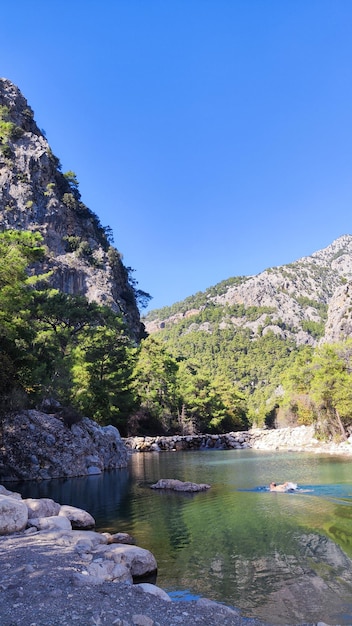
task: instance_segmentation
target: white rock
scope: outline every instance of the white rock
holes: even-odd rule
[[[138,577],[153,573],[157,570],[157,563],[153,554],[148,550],[135,546],[123,544],[113,544],[101,547],[96,551],[104,555],[104,559],[112,559],[117,564],[122,564],[128,567],[133,577]]]
[[[171,602],[171,598],[170,597],[164,590],[157,586],[150,583],[141,583],[135,586],[142,589],[145,592],[156,596],[166,601]]]
[[[27,524],[28,518],[28,510],[26,505],[23,501],[11,496],[0,495],[0,535],[8,534],[24,530]]]
[[[65,517],[55,516],[47,516],[49,517],[31,518],[28,521],[28,526],[37,528],[37,530],[56,530],[54,529],[63,530],[71,530],[71,524],[69,520]]]
[[[48,498],[43,498],[37,499],[29,498],[24,500],[28,508],[28,519],[54,516],[58,515],[61,508],[59,504]]]
[[[0,485],[0,495],[3,495],[10,496],[13,498],[21,500],[22,499],[21,494],[7,490],[3,485]]]
[[[105,581],[120,582],[127,582],[132,584],[133,581],[130,569],[122,564],[116,564],[111,560],[102,560],[98,559],[90,563],[87,568],[88,577],[92,577],[95,581],[99,579],[103,582]]]
[[[73,529],[80,529],[84,528],[89,529],[93,529],[95,526],[95,520],[88,512],[78,508],[68,505],[62,505],[59,511],[58,515],[63,516],[70,520]]]

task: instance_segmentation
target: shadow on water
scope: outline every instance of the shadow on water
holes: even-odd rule
[[[331,624],[352,624],[352,494],[350,461],[296,453],[268,453],[247,450],[136,454],[132,457],[128,468],[86,478],[16,485],[24,497],[51,497],[57,501],[87,509],[95,517],[98,530],[127,531],[134,535],[138,544],[152,551],[158,562],[158,584],[168,590],[174,598],[190,599],[205,596],[240,608],[246,617],[257,617],[276,624],[294,624],[319,621]],[[161,492],[150,489],[150,485],[161,478],[172,478],[212,484],[210,491],[195,494]],[[270,493],[266,487],[272,480],[279,482],[290,480],[298,483],[299,489],[293,493]]]

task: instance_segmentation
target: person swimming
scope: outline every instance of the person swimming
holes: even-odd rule
[[[297,489],[297,484],[290,482],[285,482],[281,484],[278,484],[274,482],[271,482],[269,486],[269,491],[282,492],[293,491]]]

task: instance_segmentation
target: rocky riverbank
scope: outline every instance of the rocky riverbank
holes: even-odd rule
[[[2,445],[0,449],[0,480],[4,482],[23,480],[44,480],[63,477],[86,476],[94,474],[99,474],[106,470],[124,467],[127,465],[128,453],[117,429],[111,425],[102,427],[92,420],[84,417],[76,423],[69,423],[57,413],[50,414],[34,410],[27,410],[12,416],[8,416],[3,420],[2,429]]]
[[[352,436],[345,442],[340,443],[330,442],[326,443],[318,440],[315,435],[314,426],[301,426],[269,430],[270,429],[254,429],[247,431],[213,435],[208,434],[183,436],[177,435],[169,437],[162,436],[150,437],[131,437],[123,440],[128,449],[134,452],[152,452],[211,449],[229,450],[249,448],[259,450],[282,450],[328,454],[352,455]]]
[[[89,514],[73,507],[62,506],[49,499],[30,499],[22,500],[21,496],[0,486],[0,546],[0,626],[119,626],[202,626],[266,626],[263,622],[242,617],[236,609],[204,599],[190,602],[172,602],[167,593],[153,584],[141,580],[156,576],[157,565],[154,557],[149,551],[130,544],[121,544],[122,536],[86,530],[92,526],[92,519]]]

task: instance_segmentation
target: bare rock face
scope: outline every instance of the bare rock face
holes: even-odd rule
[[[36,268],[38,272],[52,271],[51,284],[64,293],[84,295],[91,301],[110,306],[114,311],[122,313],[132,336],[137,339],[142,331],[139,313],[133,288],[129,281],[128,272],[123,264],[119,253],[109,242],[106,229],[101,225],[97,216],[81,202],[77,184],[62,174],[59,160],[54,156],[46,139],[34,120],[32,110],[18,88],[7,79],[0,79],[0,119],[8,124],[8,131],[5,137],[0,138],[0,228],[38,231],[42,234],[47,250],[46,261]]]
[[[194,331],[213,332],[215,325],[211,322],[191,322],[207,307],[223,308],[223,318],[219,325],[220,329],[235,329],[245,328],[251,331],[253,339],[270,331],[285,339],[293,339],[297,345],[318,345],[320,338],[319,333],[313,331],[320,325],[325,325],[328,308],[329,312],[326,328],[327,340],[338,340],[347,336],[352,331],[352,324],[348,309],[348,301],[352,283],[352,235],[343,235],[325,248],[287,265],[269,268],[255,276],[239,277],[224,282],[178,304],[176,312],[174,304],[169,316],[167,307],[158,311],[151,311],[145,318],[145,326],[148,333],[162,332],[164,328],[176,324],[189,318],[189,324],[185,328],[184,332]],[[243,308],[238,315],[229,315],[225,305],[239,305]],[[245,312],[252,307],[258,307],[258,316],[249,315]],[[193,306],[198,300],[203,303],[197,307]]]
[[[322,342],[327,343],[332,343],[339,342],[344,340],[352,335],[352,283],[349,283],[338,288],[335,292],[329,303],[328,316],[325,331],[325,335]]]
[[[105,470],[123,467],[127,465],[127,450],[117,429],[112,426],[101,427],[89,418],[84,418],[78,423],[69,428],[57,417],[34,410],[28,410],[11,417],[5,418],[3,425],[3,453],[0,463],[0,479],[5,481],[30,480],[39,480],[63,477],[82,476],[101,473]],[[29,504],[33,513],[29,514],[35,517],[43,515],[58,515],[59,511],[58,507],[52,512],[42,511],[38,514],[34,500]]]

